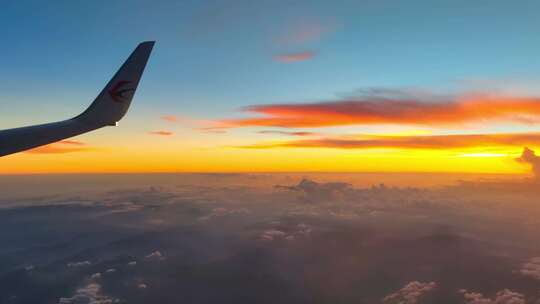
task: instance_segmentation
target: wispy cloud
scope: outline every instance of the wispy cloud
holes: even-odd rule
[[[174,133],[170,131],[166,131],[161,130],[157,131],[152,131],[148,133],[152,135],[163,136],[170,136],[174,135]]]
[[[174,115],[165,115],[160,117],[162,118],[160,119],[170,122],[176,122],[178,121],[178,117]]]
[[[209,127],[211,128],[199,128],[199,132],[200,131],[204,133],[221,134],[227,133],[226,128],[215,128]]]
[[[279,54],[274,56],[274,60],[284,63],[291,63],[308,60],[313,58],[316,54],[315,52],[311,51],[303,51],[305,52],[291,53]]]
[[[354,125],[396,124],[409,125],[445,126],[502,121],[524,124],[540,123],[540,97],[500,96],[489,94],[462,94],[447,96],[403,91],[379,90],[373,90],[364,93],[360,96],[343,100],[319,102],[256,105],[245,107],[244,111],[259,115],[257,117],[216,121],[222,126],[234,127],[257,126],[296,128],[309,127],[324,127]]]
[[[317,136],[320,134],[319,133],[300,131],[292,132],[294,131],[288,131],[268,130],[262,130],[264,131],[259,131],[256,133],[261,134],[270,134],[277,135],[296,136],[302,137],[305,136]]]
[[[201,131],[205,133],[226,133],[227,126],[220,125],[220,123],[208,120],[205,120],[187,116],[185,115],[179,115],[167,114],[169,115],[164,115],[160,117],[160,119],[170,123],[177,124],[180,126],[195,129]],[[157,135],[168,135],[166,134],[154,134]]]
[[[288,24],[284,33],[277,38],[277,42],[281,44],[303,44],[319,40],[326,35],[332,33],[338,28],[336,20],[330,20],[324,21],[311,18],[301,18]]]
[[[443,149],[460,148],[483,147],[517,146],[534,145],[540,145],[540,133],[518,133],[514,134],[484,134],[462,135],[440,135],[418,136],[366,136],[355,138],[343,137],[294,140],[267,144],[256,144],[249,146],[242,146],[242,148],[280,148],[287,147],[310,148],[327,148],[350,149],[389,148],[416,149]],[[523,162],[530,162],[531,160],[528,154],[524,154],[526,158],[522,156]]]
[[[73,145],[82,146],[86,144],[84,143],[79,141],[73,140],[61,140],[63,141],[58,142],[62,144]]]
[[[79,141],[73,140],[63,140],[58,142],[38,147],[24,152],[24,153],[37,154],[58,154],[78,152],[83,152],[91,150],[96,150],[90,147],[89,147],[84,143]]]

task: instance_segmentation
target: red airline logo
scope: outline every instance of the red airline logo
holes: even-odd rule
[[[123,89],[122,88],[126,85],[131,83],[131,81],[119,80],[108,92],[109,94],[113,100],[114,101],[120,103],[126,101],[127,96],[124,96],[125,93],[134,91],[134,89],[127,88]]]

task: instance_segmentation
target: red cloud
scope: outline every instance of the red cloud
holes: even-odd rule
[[[176,116],[172,115],[165,115],[160,118],[162,119],[169,122],[177,122],[178,120],[178,118]]]
[[[328,148],[351,149],[386,148],[423,149],[443,149],[460,148],[483,147],[514,146],[540,145],[540,133],[518,133],[514,134],[485,134],[463,135],[442,135],[420,136],[366,136],[362,138],[324,138],[309,140],[296,140],[273,144],[260,144],[249,146],[244,146],[241,148],[270,148],[289,147],[312,148]]]
[[[58,142],[62,144],[75,145],[80,146],[87,145],[84,143],[79,141],[73,140],[61,140],[63,141]]]
[[[313,103],[293,104],[278,104],[258,105],[247,107],[245,111],[263,115],[260,117],[225,120],[216,122],[222,126],[235,127],[256,126],[298,128],[307,127],[323,127],[353,125],[397,124],[411,125],[444,126],[490,121],[509,121],[523,123],[535,123],[540,122],[540,97],[524,97],[498,96],[483,94],[451,96],[450,97],[426,96],[417,97],[395,96],[397,92],[392,92],[394,96],[385,96],[371,95],[345,100]]]
[[[304,51],[306,52],[293,53],[274,55],[274,60],[284,63],[289,63],[303,61],[313,58],[315,56],[315,52],[309,51]]]
[[[174,135],[174,133],[170,131],[152,131],[148,133],[152,135],[165,136],[170,136]]]

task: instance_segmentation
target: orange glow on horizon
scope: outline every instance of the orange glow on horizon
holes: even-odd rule
[[[142,147],[125,147],[120,149],[104,148],[93,150],[59,154],[42,154],[20,153],[0,158],[1,174],[60,173],[133,173],[156,172],[448,172],[471,173],[499,173],[522,174],[530,172],[530,168],[515,161],[521,152],[521,148],[509,147],[501,147],[497,149],[487,149],[475,148],[440,150],[410,149],[387,149],[377,148],[361,150],[351,149],[296,148],[250,149],[242,149],[221,147],[204,149],[196,148],[177,148],[173,146],[162,148],[140,146]],[[486,157],[494,153],[501,157]],[[477,157],[463,157],[468,155]]]

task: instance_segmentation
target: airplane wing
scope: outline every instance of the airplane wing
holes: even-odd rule
[[[0,157],[51,143],[95,130],[107,126],[115,126],[120,119],[126,114],[153,47],[154,41],[148,41],[139,44],[129,57],[92,103],[84,112],[77,116],[67,120],[51,123],[4,130],[0,131]]]

